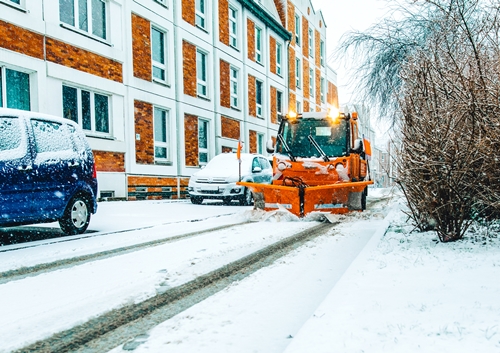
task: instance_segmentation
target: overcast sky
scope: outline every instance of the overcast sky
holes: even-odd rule
[[[313,6],[315,11],[321,10],[327,26],[327,57],[329,57],[335,50],[342,35],[351,30],[364,30],[385,15],[387,2],[384,0],[310,0]],[[351,95],[346,85],[349,78],[347,76],[347,70],[337,62],[329,62],[330,66],[336,71],[338,75],[339,99],[341,104],[346,103],[350,100]]]

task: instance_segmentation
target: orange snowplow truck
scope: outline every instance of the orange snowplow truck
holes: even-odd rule
[[[267,147],[269,153],[273,153],[273,183],[269,185],[242,182],[238,183],[251,189],[254,195],[255,207],[268,211],[284,208],[301,218],[315,211],[330,214],[346,213],[352,210],[364,210],[366,206],[367,186],[372,183],[369,174],[368,157],[371,152],[369,142],[361,138],[358,133],[357,113],[347,114],[339,113],[312,112],[300,114],[290,113],[282,119],[278,132],[275,147],[270,140]]]

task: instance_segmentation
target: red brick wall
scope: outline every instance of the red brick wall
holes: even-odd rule
[[[116,61],[57,40],[29,31],[0,20],[0,47],[17,52],[43,60],[44,59],[51,62],[94,75],[118,82],[123,82],[122,64]],[[44,40],[45,42],[45,55],[44,52]]]
[[[136,163],[141,164],[154,164],[154,146],[153,123],[153,108],[152,104],[136,100],[134,103],[135,133],[140,135],[140,141],[135,138],[136,158]]]
[[[276,40],[274,37],[270,36],[269,42],[270,50],[270,71],[275,74],[277,74],[276,59]]]
[[[231,102],[230,98],[231,93],[230,88],[231,90],[230,81],[230,64],[220,59],[220,105],[224,107],[231,108]]]
[[[197,88],[196,65],[196,46],[188,42],[183,41],[183,76],[184,90],[184,94],[189,95],[195,97],[197,96]]]
[[[287,30],[292,33],[292,37],[291,40],[290,45],[293,46],[296,44],[295,37],[295,7],[291,0],[288,0],[287,5]]]
[[[304,100],[303,103],[303,112],[309,112],[310,108],[310,104],[308,100]]]
[[[315,30],[315,64],[318,68],[319,67],[321,66],[320,57],[320,42],[321,40],[319,31]],[[325,59],[326,61],[326,58]]]
[[[332,82],[328,82],[327,101],[329,104],[334,106],[338,108],[339,107],[338,102],[338,92],[337,88]]]
[[[152,76],[151,53],[151,40],[150,36],[151,30],[151,26],[149,21],[135,14],[132,14],[132,43],[133,65],[133,71],[134,77],[149,81],[151,81]]]
[[[116,152],[98,151],[94,150],[93,152],[96,168],[97,171],[102,172],[125,172],[125,153]]]
[[[249,115],[255,117],[257,116],[256,107],[256,78],[250,75],[248,75],[248,86],[249,94],[248,92],[249,106]]]
[[[301,41],[302,48],[302,52],[304,56],[305,57],[309,57],[309,49],[308,34],[309,24],[306,18],[303,15],[302,20],[302,43]]]
[[[255,61],[255,26],[254,22],[249,19],[247,19],[247,37],[248,55],[248,59]]]
[[[271,113],[270,117],[271,121],[271,123],[276,124],[278,123],[277,112],[277,90],[275,87],[271,86],[270,89],[270,97]]]
[[[257,132],[252,130],[249,130],[249,152],[252,153],[257,153]]]
[[[229,46],[230,35],[229,32],[229,4],[228,0],[219,0],[219,38],[220,42],[224,44]]]
[[[178,178],[172,177],[159,177],[137,176],[132,175],[127,177],[128,193],[129,195],[128,200],[146,199],[152,200],[157,199],[178,199],[177,193],[180,191],[182,199],[187,195],[187,189],[189,178],[179,178],[179,184],[180,188],[178,190]],[[129,196],[132,194],[136,193],[137,187],[146,188],[146,192],[141,192],[144,196],[141,197],[137,196]],[[171,192],[163,192],[163,187],[171,187]],[[167,194],[163,196],[159,193]]]
[[[297,112],[296,103],[296,95],[294,93],[290,93],[289,96],[289,111],[292,111]]]
[[[44,36],[39,34],[0,20],[0,47],[23,54],[40,59],[44,60]]]
[[[287,4],[286,0],[274,0],[275,5],[279,15],[282,24],[286,29],[286,8]]]
[[[185,166],[199,166],[198,153],[198,117],[190,114],[185,114],[184,121],[185,145]]]
[[[321,104],[321,72],[319,69],[315,69],[315,79],[316,97],[316,104],[319,105]]]
[[[46,40],[46,59],[52,62],[98,76],[118,82],[123,82],[122,75],[122,64],[115,61],[90,52],[86,50],[78,48],[63,42],[47,37]]]
[[[231,153],[233,149],[231,147],[223,146],[221,148],[221,152],[224,153]]]
[[[183,20],[189,23],[194,26],[195,24],[195,0],[182,0],[182,16]]]
[[[296,63],[295,58],[296,60],[295,54],[295,50],[290,47],[289,50],[288,56],[289,68],[289,88],[294,91],[297,89],[296,84],[295,73],[296,67]]]
[[[222,137],[238,140],[240,139],[240,122],[236,120],[226,117],[222,116],[221,119],[221,133]]]

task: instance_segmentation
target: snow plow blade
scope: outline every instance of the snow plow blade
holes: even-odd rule
[[[373,184],[373,181],[365,181],[361,182],[349,182],[326,185],[302,187],[250,183],[246,182],[239,182],[236,184],[248,187],[253,192],[255,208],[263,209],[266,211],[272,211],[280,208],[284,208],[299,217],[304,217],[310,213],[317,212],[328,214],[341,214],[356,210],[362,211],[365,206],[366,195],[364,191],[367,185]]]

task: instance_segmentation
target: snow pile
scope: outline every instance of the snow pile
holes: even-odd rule
[[[387,233],[373,238],[362,253],[303,327],[287,349],[286,353],[313,351],[317,353],[332,352],[500,352],[500,346],[500,263],[500,240],[493,232],[487,234],[482,230],[471,231],[463,241],[445,244],[438,242],[435,233],[410,233],[413,228],[405,223],[406,218],[402,212],[398,212]]]

